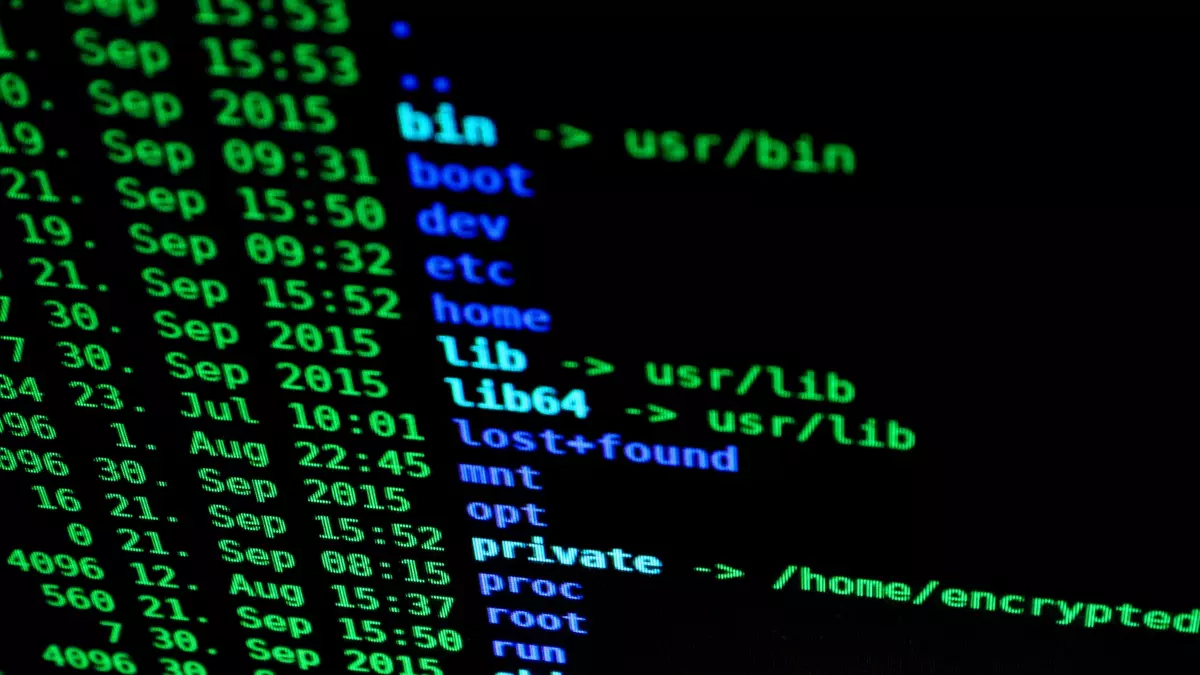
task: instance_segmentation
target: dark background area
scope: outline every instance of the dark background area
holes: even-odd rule
[[[639,580],[553,569],[545,576],[585,581],[591,634],[564,642],[573,658],[565,673],[740,675],[876,673],[1192,673],[1196,667],[1196,636],[1112,627],[1054,626],[1052,620],[768,590],[770,582],[787,563],[842,574],[992,591],[1184,612],[1200,602],[1194,567],[1193,350],[1194,104],[1189,103],[1195,33],[1146,31],[932,30],[801,18],[420,18],[383,3],[359,4],[351,34],[335,41],[355,48],[365,81],[334,99],[342,123],[335,144],[370,148],[390,215],[386,239],[401,259],[406,322],[391,330],[382,368],[395,383],[389,405],[418,412],[441,472],[430,484],[412,488],[426,520],[444,529],[458,604],[450,624],[469,638],[467,651],[446,660],[447,675],[516,670],[489,657],[488,640],[518,638],[487,625],[473,578],[479,571],[530,573],[528,564],[479,565],[470,561],[469,537],[505,535],[461,515],[481,491],[452,482],[457,461],[484,461],[456,442],[439,357],[428,293],[548,308],[556,323],[550,335],[513,337],[532,362],[520,383],[586,387],[594,414],[583,423],[475,413],[476,426],[599,433],[705,447],[739,443],[743,470],[737,477],[536,456],[548,488],[535,497],[552,516],[546,540],[566,545],[622,548],[662,556],[669,573]],[[85,84],[103,73],[78,66],[69,34],[84,24],[167,42],[177,65],[154,85],[184,96],[189,116],[181,132],[203,154],[197,174],[182,179],[132,172],[162,184],[200,186],[213,209],[203,225],[236,260],[246,227],[232,193],[237,185],[322,187],[231,176],[216,149],[230,131],[207,124],[211,87],[193,43],[205,34],[182,13],[136,31],[96,20],[51,20],[34,80],[71,104],[52,125],[76,158],[73,190],[89,196],[91,229],[115,244],[82,264],[135,291],[105,308],[131,337],[113,352],[153,373],[129,386],[153,412],[141,435],[180,439],[172,398],[181,387],[161,372],[150,315],[167,304],[136,293],[142,258],[128,250],[123,233],[131,219],[112,193],[98,134],[112,124],[90,115]],[[911,454],[717,435],[703,423],[709,407],[800,414],[766,394],[739,399],[649,387],[639,373],[645,361],[737,367],[758,363],[836,371],[855,382],[859,396],[846,415],[898,419],[919,436]],[[818,176],[632,161],[621,150],[625,127],[722,133],[754,128],[851,144],[860,164],[855,176]],[[536,172],[535,200],[457,199],[455,204],[510,214],[510,240],[487,247],[420,238],[411,217],[435,197],[409,189],[403,158],[413,149],[439,161],[526,165]],[[437,96],[401,93],[395,81],[404,72],[450,75],[458,111],[495,118],[502,142],[489,149],[408,146],[396,133],[393,108],[402,99],[432,109]],[[327,583],[304,538],[311,507],[291,495],[287,549],[309,557],[293,581],[306,587],[305,615],[326,622],[316,644],[332,673],[344,662]],[[464,252],[513,260],[520,283],[507,293],[434,284],[420,273],[424,256]],[[45,608],[30,577],[4,571],[8,612],[24,620],[14,645],[92,630],[90,621]],[[191,515],[198,560],[179,567],[208,590],[209,615],[234,617],[201,498],[181,491],[171,506]],[[0,504],[30,528],[5,527],[20,547],[61,549],[61,519],[34,512],[23,479],[8,473]],[[216,272],[245,295],[223,312],[247,331],[237,358],[256,364],[277,358],[257,324],[256,268]],[[293,488],[305,477],[284,452],[293,437],[273,376],[264,371],[250,394],[279,444],[270,476]],[[564,151],[534,140],[532,130],[562,123],[585,127],[598,138],[587,150]],[[203,638],[223,651],[208,672],[251,672],[236,659],[245,631],[209,626]],[[55,418],[87,420],[55,442],[83,454],[108,419],[62,409]],[[587,353],[619,364],[610,379],[566,376],[557,364]],[[680,423],[650,427],[620,411],[652,401],[683,412]],[[747,570],[748,579],[719,583],[690,570],[717,560]],[[160,457],[158,471],[185,483],[195,465]],[[63,379],[53,354],[30,353],[36,372]],[[5,675],[51,671],[45,664],[27,665],[4,654]],[[386,28],[397,17],[413,22],[414,38],[398,43]],[[285,44],[297,36],[225,32]],[[327,140],[308,136],[282,139],[307,147]],[[55,334],[28,321],[29,338]]]

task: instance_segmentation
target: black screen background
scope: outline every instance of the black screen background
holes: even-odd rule
[[[418,37],[398,44],[385,29],[396,9],[363,5],[348,39],[364,71],[364,83],[334,100],[342,120],[336,143],[370,148],[388,196],[388,240],[400,251],[407,317],[384,351],[396,408],[417,412],[441,476],[413,491],[428,520],[444,529],[457,602],[452,624],[469,639],[466,651],[446,661],[448,672],[500,672],[473,578],[478,571],[528,573],[522,564],[480,566],[470,560],[469,537],[499,535],[461,513],[481,493],[451,480],[457,461],[480,461],[456,442],[429,307],[429,293],[547,308],[556,322],[550,335],[514,337],[534,362],[523,382],[567,384],[557,362],[589,353],[619,364],[612,379],[583,379],[594,413],[587,421],[567,423],[476,413],[471,419],[508,429],[565,429],[702,445],[740,444],[743,467],[738,477],[539,458],[548,488],[535,496],[551,516],[548,541],[658,554],[670,571],[656,579],[568,573],[587,582],[590,634],[569,643],[571,673],[1183,673],[1195,670],[1195,637],[1110,627],[1090,630],[1021,617],[768,590],[785,564],[911,582],[937,577],[951,586],[1185,611],[1200,599],[1193,571],[1195,493],[1190,383],[1194,375],[1189,193],[1195,132],[1189,128],[1185,64],[1196,55],[1182,33],[864,30],[829,20],[766,21],[418,19]],[[502,140],[494,149],[429,148],[440,161],[524,163],[537,175],[538,198],[504,204],[514,224],[508,242],[472,252],[513,260],[519,280],[514,294],[433,285],[419,267],[425,256],[469,247],[418,236],[411,216],[434,198],[409,189],[393,112],[398,100],[436,101],[431,94],[404,95],[394,84],[407,71],[449,74],[458,110],[494,117]],[[739,400],[647,386],[638,373],[647,361],[717,365],[768,363],[836,371],[856,382],[860,414],[897,418],[918,432],[918,450],[903,454],[717,436],[702,426],[708,406],[789,412],[766,396]],[[813,177],[632,161],[619,151],[624,126],[732,133],[746,126],[833,136],[856,147],[861,171],[854,177]],[[81,264],[135,290],[143,259],[122,243],[131,215],[116,205],[98,135],[113,124],[91,114],[85,84],[99,74],[76,64],[69,33],[88,22],[74,19],[48,31],[39,69],[68,74],[49,84],[60,104],[54,134],[70,134],[72,190],[88,197],[88,226],[114,244]],[[204,33],[178,15],[164,36],[177,65],[156,85],[182,96],[189,113],[181,133],[201,154],[198,171],[179,179],[145,173],[144,181],[200,187],[211,202],[205,228],[236,259],[244,229],[233,187],[216,148],[229,132],[204,123],[213,109],[192,42]],[[93,631],[93,619],[46,609],[31,578],[5,571],[5,607],[19,621],[0,664],[10,674],[51,671],[22,645]],[[229,571],[217,558],[198,488],[168,495],[196,537],[179,569],[207,590],[211,616],[235,617],[219,590]],[[276,358],[254,326],[254,277],[265,273],[247,266],[206,271],[248,296],[223,311],[245,331],[236,358],[257,365]],[[126,340],[109,345],[131,364],[158,349],[150,316],[167,304],[134,292],[104,308],[121,319]],[[151,360],[128,390],[151,410],[141,437],[182,437],[172,415],[176,384]],[[345,662],[324,586],[335,581],[302,557],[307,616],[320,621],[316,644],[332,673]],[[61,523],[32,509],[26,487],[1,496],[21,547],[60,550]],[[280,449],[292,441],[279,391],[263,369],[248,393]],[[531,129],[561,122],[593,130],[609,143],[572,154],[533,141]],[[208,625],[205,642],[222,650],[209,672],[253,672],[236,656],[245,637],[235,626]],[[648,427],[620,412],[649,400],[682,411],[690,423]],[[77,412],[82,422],[54,443],[84,454],[108,421]],[[288,549],[300,556],[309,509],[298,492],[290,498]],[[750,579],[719,584],[689,569],[718,560],[746,570]],[[271,474],[283,489],[304,477],[276,450]],[[157,471],[186,485],[195,465],[160,456]],[[30,368],[59,379],[54,353],[30,352]],[[54,333],[31,322],[26,337]]]

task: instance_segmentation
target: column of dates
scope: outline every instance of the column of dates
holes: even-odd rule
[[[136,368],[120,368],[142,400],[116,409],[128,410],[131,418],[110,424],[114,457],[101,459],[101,480],[113,484],[104,499],[117,502],[109,514],[115,518],[133,518],[117,530],[122,565],[128,565],[137,594],[131,614],[147,625],[131,627],[142,671],[202,675],[211,670],[222,634],[208,630],[203,595],[216,590],[211,580],[200,584],[192,558],[206,553],[196,536],[197,514],[182,515],[185,501],[174,496],[190,482],[185,469],[186,434],[173,418],[187,407],[176,402],[198,394],[160,386],[164,365],[176,385],[179,370],[194,356],[191,345],[180,350],[177,340],[185,336],[199,343],[204,329],[213,327],[212,344],[221,348],[221,323],[193,317],[197,305],[210,312],[230,295],[223,285],[193,281],[191,272],[217,253],[212,239],[200,233],[178,234],[180,226],[201,229],[209,205],[197,180],[198,152],[182,138],[190,134],[190,117],[184,107],[181,55],[150,36],[167,32],[166,19],[154,12],[136,16],[131,5],[114,15],[112,4],[64,3],[75,55],[85,72],[83,91],[98,133],[91,148],[108,162],[95,180],[94,193],[105,196],[117,217],[118,228],[107,218],[95,225],[105,231],[102,243],[114,250],[99,251],[95,267],[118,279],[123,294],[139,293],[150,305],[128,304],[124,298],[109,305],[136,328],[112,328],[127,339],[126,352],[136,359]],[[130,250],[138,256],[132,267],[111,263],[126,258]]]
[[[301,2],[215,9],[201,2],[197,22],[220,28],[202,39],[208,73],[218,85],[210,94],[220,108],[215,123],[228,133],[219,143],[226,168],[240,178],[234,189],[245,227],[244,254],[254,270],[264,337],[285,417],[296,437],[289,459],[300,471],[299,490],[311,513],[312,559],[325,573],[326,584],[313,596],[331,609],[341,646],[338,656],[321,655],[330,666],[359,672],[442,675],[444,655],[462,650],[462,637],[449,625],[453,604],[442,533],[420,498],[432,473],[417,418],[402,405],[415,396],[419,383],[408,381],[395,351],[403,327],[394,228],[390,229],[384,199],[387,184],[377,173],[370,148],[341,143],[337,102],[349,100],[362,78],[354,50],[334,42],[350,28],[340,1],[310,8]],[[284,28],[305,38],[292,42],[238,37],[238,27]]]
[[[233,653],[224,653],[218,672],[251,663],[254,675],[271,675],[279,669],[309,670],[329,663],[325,608],[312,582],[321,563],[308,554],[312,546],[303,511],[296,510],[301,485],[290,484],[295,450],[285,447],[287,434],[279,428],[273,364],[258,357],[270,344],[259,344],[270,328],[257,321],[263,316],[254,284],[247,283],[242,230],[222,207],[263,188],[268,176],[256,174],[241,162],[243,150],[283,143],[295,133],[332,131],[338,124],[328,96],[307,97],[288,88],[285,58],[272,73],[281,86],[265,91],[251,82],[267,72],[261,54],[287,54],[254,41],[230,36],[220,26],[224,21],[201,4],[193,19],[199,24],[198,39],[188,41],[189,59],[204,64],[210,87],[203,97],[205,157],[223,163],[229,172],[216,167],[208,173],[209,197],[192,197],[192,203],[213,203],[211,238],[190,257],[197,266],[217,265],[198,279],[171,275],[146,290],[153,296],[198,302],[216,319],[197,318],[197,312],[155,316],[159,337],[173,341],[176,349],[165,356],[172,376],[189,384],[174,412],[188,431],[177,441],[179,450],[194,455],[197,467],[191,485],[203,498],[202,509],[215,537],[207,551],[214,566],[205,572],[208,579],[218,580],[225,597],[209,599],[208,607],[219,613],[223,639]],[[252,19],[272,28],[281,26],[273,15],[257,16],[241,3],[222,3],[222,8],[232,12],[226,25],[234,30]],[[305,17],[312,11],[305,3],[288,3],[305,9]],[[296,29],[294,21],[282,25]]]

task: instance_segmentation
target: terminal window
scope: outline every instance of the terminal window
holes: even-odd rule
[[[1200,589],[1194,573],[1193,342],[1194,127],[1187,106],[1191,35],[1164,31],[1052,31],[1025,24],[936,27],[906,19],[855,23],[811,15],[712,16],[693,8],[675,15],[417,11],[403,3],[342,0],[3,0],[0,4],[0,666],[0,675],[81,672],[166,675],[328,673],[393,675],[1194,674],[1200,649]]]

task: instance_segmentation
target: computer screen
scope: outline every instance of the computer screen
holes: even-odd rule
[[[0,675],[81,672],[178,675],[369,673],[383,675],[736,675],[1048,674],[1193,675],[1200,655],[1200,586],[1195,571],[1195,227],[1194,34],[1126,25],[1096,29],[1012,21],[857,20],[737,7],[592,12],[571,6],[502,10],[362,0],[3,0],[0,7]]]

